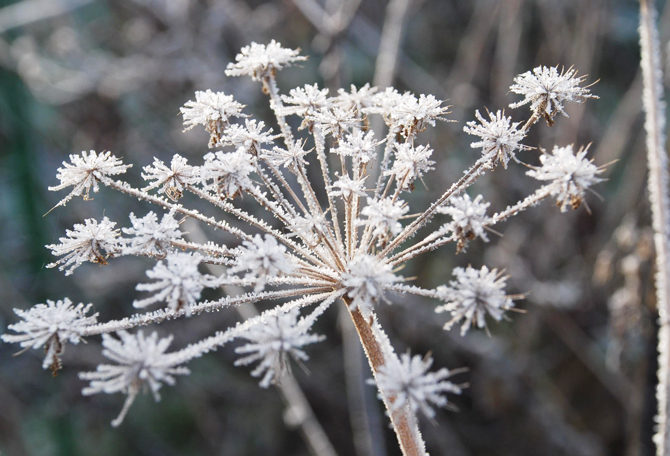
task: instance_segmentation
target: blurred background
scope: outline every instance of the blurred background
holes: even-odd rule
[[[510,276],[510,291],[528,294],[510,321],[491,325],[491,337],[474,330],[465,337],[441,330],[446,317],[433,312],[436,302],[395,295],[379,315],[398,352],[432,353],[436,367],[468,367],[468,390],[452,400],[458,411],[439,410],[434,422],[421,422],[429,454],[456,456],[501,455],[653,455],[656,315],[652,283],[653,244],[649,227],[637,28],[639,4],[633,0],[252,0],[4,0],[0,14],[0,332],[17,319],[11,310],[67,296],[75,302],[93,302],[103,321],[128,315],[150,261],[123,257],[104,267],[84,265],[69,277],[43,266],[54,259],[44,245],[54,243],[76,222],[105,215],[127,227],[129,211],[142,216],[152,208],[104,189],[90,203],[78,199],[42,217],[64,195],[47,192],[63,159],[82,150],[109,150],[134,165],[127,179],[139,185],[141,167],[178,153],[198,163],[207,150],[208,135],[200,128],[184,133],[178,109],[199,90],[225,91],[247,105],[247,111],[275,126],[259,85],[243,78],[225,78],[224,69],[244,44],[276,40],[309,56],[307,63],[279,73],[281,91],[314,81],[332,90],[371,83],[449,99],[455,123],[442,123],[420,136],[434,148],[437,167],[410,197],[412,208],[425,207],[475,159],[463,126],[480,109],[500,110],[519,98],[507,92],[514,76],[540,65],[573,66],[591,82],[600,80],[591,90],[601,98],[569,107],[553,128],[538,123],[525,143],[549,149],[569,144],[588,145],[597,165],[608,163],[607,180],[586,197],[588,206],[563,215],[550,201],[501,225],[489,243],[474,242],[458,256],[451,245],[408,265],[402,274],[429,288],[449,281],[454,266],[503,267]],[[312,450],[279,388],[261,390],[247,368],[234,366],[234,346],[191,362],[193,374],[164,389],[161,403],[141,395],[120,429],[109,425],[122,406],[122,395],[83,397],[77,371],[92,370],[101,358],[98,338],[67,348],[63,370],[54,378],[41,368],[37,350],[13,357],[18,347],[0,344],[0,454],[14,456],[143,455],[329,455]],[[397,444],[373,388],[364,383],[371,375],[346,319],[333,306],[315,328],[329,339],[308,349],[307,371],[294,364],[293,373],[336,454],[363,456],[399,455]],[[497,211],[537,188],[520,165],[486,175],[475,187]],[[236,323],[241,317],[233,311],[160,325],[160,334],[175,333],[175,349]],[[670,6],[658,5],[664,61],[670,36]],[[537,150],[519,155],[527,163],[537,163]],[[525,107],[509,112],[518,120],[529,117]]]

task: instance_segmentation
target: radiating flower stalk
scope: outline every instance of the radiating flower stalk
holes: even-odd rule
[[[665,129],[666,125],[660,46],[654,3],[646,0],[640,0],[640,22],[641,66],[643,77],[643,105],[645,113],[645,128],[647,132],[647,143],[649,174],[648,184],[652,213],[652,224],[656,254],[656,264],[655,281],[657,305],[659,316],[658,349],[658,382],[656,394],[658,404],[657,427],[654,437],[658,456],[670,456],[670,431],[669,427],[670,401],[670,322],[670,226],[670,208],[668,164]]]
[[[586,158],[587,149],[564,145],[545,152],[527,174],[542,184],[533,194],[493,215],[481,195],[471,197],[465,191],[486,172],[518,163],[516,152],[532,148],[522,143],[531,127],[542,117],[551,125],[567,101],[580,102],[593,97],[573,70],[541,67],[517,77],[511,91],[525,96],[517,105],[531,104],[531,116],[524,122],[515,122],[502,111],[480,115],[464,127],[466,133],[475,136],[473,165],[432,204],[418,214],[402,199],[435,168],[431,145],[419,144],[421,131],[448,119],[449,107],[435,97],[366,87],[330,94],[312,84],[281,95],[276,79],[277,70],[306,58],[274,41],[266,46],[254,43],[244,48],[227,70],[228,76],[248,76],[260,82],[274,112],[279,134],[243,112],[244,106],[225,93],[200,92],[181,109],[187,129],[201,125],[210,133],[210,151],[199,166],[176,154],[169,165],[158,159],[142,169],[148,186],[139,189],[114,177],[130,168],[109,152],[74,154],[57,175],[61,182],[53,191],[74,187],[57,206],[104,186],[164,209],[165,215],[129,216],[132,227],[119,230],[113,221],[88,219],[49,248],[62,259],[49,265],[71,273],[84,262],[106,263],[112,257],[135,255],[155,258],[158,264],[146,273],[150,281],[136,285],[143,294],[133,303],[136,308],[160,305],[161,309],[99,324],[83,304],[73,308],[67,299],[54,311],[42,305],[16,313],[25,320],[10,326],[16,334],[4,334],[3,340],[27,347],[47,347],[45,366],[60,367],[56,360],[65,342],[103,334],[104,355],[114,363],[80,375],[91,382],[84,394],[123,392],[129,397],[114,425],[119,425],[140,390],[148,388],[157,397],[162,383],[174,384],[176,375],[187,374],[185,363],[235,340],[245,341],[236,351],[244,355],[236,365],[257,364],[252,373],[264,388],[280,380],[291,359],[307,361],[306,347],[324,338],[311,332],[314,322],[337,300],[347,305],[404,455],[411,456],[426,454],[417,419],[418,410],[432,420],[435,407],[449,406],[446,393],[460,394],[462,386],[451,380],[456,371],[443,368],[431,373],[432,359],[407,354],[398,357],[377,318],[378,310],[401,295],[410,294],[443,302],[434,310],[451,314],[444,327],[460,324],[463,335],[472,327],[487,328],[487,318],[502,321],[519,296],[505,292],[507,276],[495,269],[467,267],[454,269],[455,280],[433,289],[416,286],[396,271],[408,261],[453,242],[458,252],[479,238],[486,243],[493,226],[551,197],[562,211],[579,208],[590,186],[601,181],[602,170]],[[171,338],[127,332],[138,327],[259,301],[275,301],[278,305],[262,314],[176,351],[167,352]],[[232,246],[186,242],[176,219],[184,216],[221,230],[239,240]],[[242,286],[247,292],[202,302],[203,289]],[[213,216],[182,206],[180,198],[188,192],[211,205]],[[236,205],[242,195],[257,202],[266,212],[262,218]],[[375,136],[367,117],[380,114],[388,130],[384,136]],[[218,277],[201,273],[200,266],[207,264],[228,266],[227,272]],[[302,123],[296,135],[285,117],[298,116]],[[313,166],[319,166],[319,178],[314,178]]]

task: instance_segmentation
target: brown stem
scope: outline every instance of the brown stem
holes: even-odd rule
[[[387,396],[380,390],[384,403],[389,415],[401,449],[404,456],[425,456],[424,444],[419,433],[416,418],[407,405],[400,408],[393,413],[390,412],[393,402],[397,400],[395,396]],[[359,309],[352,310],[350,306],[351,300],[345,296],[344,300],[350,313],[375,378],[379,370],[385,363],[385,356],[382,344],[373,330],[374,320],[366,320]]]

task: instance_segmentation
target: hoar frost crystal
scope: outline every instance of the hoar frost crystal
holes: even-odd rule
[[[57,173],[60,184],[50,190],[72,189],[56,206],[107,187],[163,209],[163,214],[130,215],[130,226],[119,230],[110,219],[87,219],[49,248],[61,259],[51,264],[70,274],[84,262],[106,264],[108,259],[130,254],[153,258],[158,262],[146,273],[151,282],[137,284],[137,291],[152,293],[133,302],[134,308],[160,306],[159,310],[135,314],[122,320],[97,323],[97,314],[87,315],[91,305],[73,306],[69,298],[16,311],[21,321],[8,327],[13,333],[2,335],[3,341],[47,350],[43,366],[57,371],[64,346],[98,334],[103,336],[103,354],[112,361],[80,376],[90,382],[83,394],[123,392],[129,396],[114,425],[119,425],[139,391],[148,388],[158,401],[161,385],[174,383],[177,375],[187,375],[186,363],[239,338],[239,365],[258,363],[252,373],[264,388],[277,381],[291,358],[307,361],[306,347],[324,338],[311,332],[314,322],[334,301],[343,300],[354,322],[404,455],[426,454],[415,414],[419,410],[432,419],[434,408],[449,405],[445,393],[459,394],[462,387],[450,381],[454,372],[444,368],[431,372],[432,359],[396,355],[376,316],[380,307],[406,293],[442,301],[435,311],[450,313],[445,328],[460,322],[462,335],[473,327],[487,328],[487,317],[500,322],[514,306],[513,297],[505,292],[506,276],[485,266],[454,269],[455,279],[433,289],[416,287],[398,273],[399,267],[422,254],[454,242],[459,251],[478,238],[486,242],[492,226],[548,198],[555,198],[561,211],[579,207],[589,186],[601,181],[601,170],[586,157],[587,149],[564,145],[540,156],[541,165],[526,173],[542,183],[538,190],[512,206],[491,215],[482,195],[470,197],[465,190],[487,171],[517,163],[516,152],[532,148],[522,143],[531,127],[542,117],[551,125],[557,113],[565,114],[564,103],[595,98],[573,70],[539,67],[516,78],[510,90],[525,97],[510,107],[530,104],[531,114],[525,122],[515,122],[502,111],[475,116],[463,129],[477,138],[471,167],[428,208],[410,208],[402,198],[434,169],[435,155],[429,144],[420,144],[420,133],[448,115],[448,107],[431,95],[402,94],[392,88],[355,87],[331,97],[328,90],[310,84],[281,95],[276,82],[276,71],[306,58],[274,41],[267,46],[255,43],[244,48],[225,72],[230,76],[247,75],[262,84],[276,118],[277,131],[243,112],[244,106],[225,93],[200,92],[181,109],[186,129],[201,125],[209,132],[211,149],[198,165],[176,154],[168,166],[159,158],[142,169],[147,185],[142,190],[115,178],[131,168],[110,152],[73,154]],[[259,301],[277,301],[277,306],[236,326],[177,350],[168,351],[172,338],[160,338],[154,331],[147,337],[138,327],[181,317],[195,318],[203,312]],[[178,219],[189,218],[223,231],[238,240],[231,245],[191,243],[181,230]],[[202,290],[228,286],[244,287],[244,293],[201,302]],[[211,205],[210,216],[182,205],[179,199],[188,192]],[[242,198],[255,200],[269,216],[258,217],[235,204]],[[387,128],[385,136],[375,136],[367,117],[380,114]],[[303,137],[296,137],[284,116],[300,116]],[[202,266],[210,264],[229,267],[220,277],[201,273]],[[318,180],[306,172],[311,161],[321,170]]]

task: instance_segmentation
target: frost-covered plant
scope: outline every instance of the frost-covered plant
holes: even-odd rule
[[[428,207],[410,209],[403,197],[433,169],[435,155],[428,144],[420,144],[420,133],[448,115],[448,107],[434,97],[373,88],[342,90],[335,96],[313,84],[280,95],[275,72],[305,58],[273,41],[267,46],[254,43],[244,48],[227,70],[229,76],[247,75],[261,83],[275,115],[278,133],[242,112],[243,106],[224,93],[201,92],[181,110],[187,128],[202,124],[210,135],[210,151],[198,165],[176,154],[168,167],[159,158],[143,168],[147,186],[141,189],[112,177],[130,168],[110,153],[73,155],[58,171],[59,184],[52,190],[73,189],[57,206],[104,186],[163,209],[166,215],[130,216],[131,227],[123,229],[124,238],[113,222],[88,219],[50,249],[62,258],[55,263],[70,274],[84,262],[106,263],[106,259],[126,255],[145,255],[158,261],[146,274],[154,282],[138,284],[136,289],[154,294],[134,302],[135,308],[165,303],[162,309],[102,323],[84,315],[88,307],[71,308],[68,299],[56,311],[42,304],[28,311],[16,310],[23,321],[10,327],[16,334],[2,336],[5,341],[49,350],[45,365],[56,366],[62,343],[102,334],[104,353],[113,363],[80,376],[92,382],[84,394],[123,392],[129,397],[114,425],[118,425],[144,384],[156,395],[162,383],[174,384],[174,376],[188,373],[183,365],[238,338],[246,342],[237,349],[241,366],[259,361],[252,375],[261,377],[261,387],[279,381],[290,357],[307,361],[306,346],[323,339],[310,331],[316,319],[333,303],[340,299],[351,315],[404,455],[426,454],[415,414],[419,411],[432,418],[433,408],[447,405],[446,393],[459,393],[461,388],[448,380],[454,372],[444,368],[429,373],[430,358],[397,356],[376,315],[399,295],[410,294],[444,301],[435,311],[450,313],[446,328],[460,321],[463,335],[474,326],[485,329],[488,316],[499,322],[515,304],[505,290],[506,277],[487,266],[453,270],[456,280],[435,288],[420,288],[398,273],[399,268],[412,259],[453,242],[459,251],[478,237],[485,241],[492,226],[548,198],[555,197],[561,209],[576,208],[602,172],[586,158],[586,148],[575,153],[572,146],[558,147],[527,174],[543,183],[534,193],[491,216],[481,194],[472,198],[465,191],[487,171],[517,163],[516,152],[532,149],[523,143],[531,126],[542,116],[549,121],[568,102],[594,98],[574,72],[541,67],[516,78],[512,91],[526,97],[518,105],[531,103],[531,117],[525,122],[515,122],[501,111],[466,123],[465,132],[477,137],[471,166]],[[168,354],[171,339],[126,332],[142,326],[262,300],[279,303],[260,315]],[[184,240],[177,219],[190,218],[226,233],[237,240],[231,247],[211,242],[202,244]],[[247,291],[202,302],[204,288],[241,287]],[[184,193],[189,193],[212,206],[209,214],[177,204]],[[368,116],[381,115],[388,129],[384,137],[371,130]],[[285,119],[288,115],[300,117],[304,136],[297,138]],[[229,267],[218,278],[205,274],[200,269],[212,263]],[[237,203],[255,201],[269,217],[256,216]],[[321,170],[317,180],[307,172],[310,161]],[[313,312],[300,316],[302,308],[318,303]],[[443,224],[433,223],[445,216]]]

